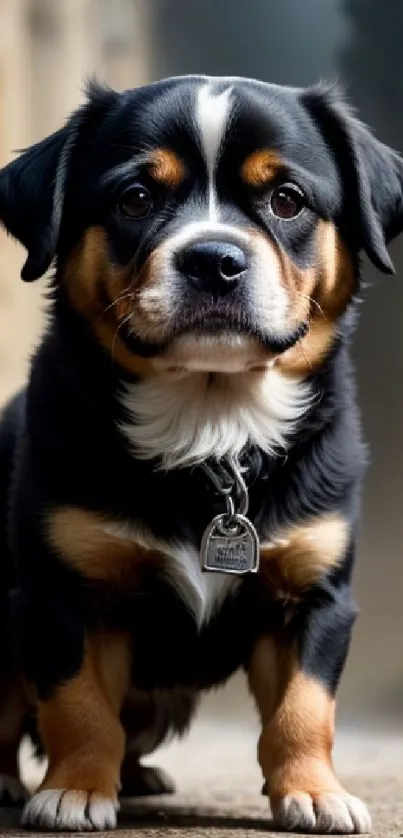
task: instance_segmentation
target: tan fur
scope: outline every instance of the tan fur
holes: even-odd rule
[[[133,296],[133,317],[139,337],[145,340],[150,339],[156,341],[163,339],[166,335],[167,321],[171,314],[170,307],[170,296],[167,292],[166,283],[166,268],[163,244],[154,250],[143,266],[136,281],[136,286]]]
[[[294,264],[288,255],[281,247],[277,247],[281,268],[280,278],[287,292],[290,305],[289,324],[289,328],[293,329],[301,323],[309,319],[311,306],[311,297],[314,292],[316,281],[316,271],[313,266],[304,270],[298,266]]]
[[[244,182],[248,185],[255,188],[263,187],[269,184],[283,167],[283,165],[276,151],[269,149],[259,149],[250,154],[243,163],[241,169],[241,176]]]
[[[122,698],[127,696],[130,683],[131,659],[129,645],[129,639],[120,633],[112,634],[104,632],[100,632],[90,640],[94,650],[94,658],[100,681],[113,709],[116,714],[120,713],[123,702]]]
[[[327,792],[339,794],[343,791],[333,771],[331,755],[334,735],[335,702],[327,693],[323,685],[299,670],[295,650],[290,646],[283,645],[277,640],[265,637],[258,642],[250,663],[249,682],[260,712],[263,728],[259,743],[259,760],[267,785],[271,801],[274,806],[286,795],[305,791],[314,797]]]
[[[294,264],[286,252],[279,246],[278,251],[281,264],[281,279],[288,293],[291,305],[290,313],[292,321],[291,326],[297,325],[308,317],[310,308],[310,296],[315,288],[316,274],[314,267],[304,270]]]
[[[340,237],[334,225],[330,222],[321,222],[318,231],[319,249],[321,268],[318,293],[318,301],[329,318],[336,318],[343,312],[355,289],[356,280],[351,257],[344,243]]]
[[[263,543],[261,547],[261,573],[266,583],[272,587],[278,596],[291,599],[303,596],[304,592],[344,558],[349,536],[348,526],[341,516],[336,513],[309,521],[305,524],[287,528],[276,534],[275,540],[267,545]]]
[[[351,259],[333,224],[329,222],[319,222],[317,233],[317,264],[304,270],[293,263],[287,253],[264,234],[248,231],[253,240],[259,239],[275,251],[279,263],[278,277],[286,292],[289,301],[288,328],[292,330],[302,323],[307,322],[309,326],[307,334],[296,343],[293,347],[277,357],[276,364],[283,373],[292,377],[305,377],[319,366],[330,349],[337,335],[336,320],[344,311],[355,289],[355,278]]]
[[[85,791],[95,791],[110,799],[116,798],[120,783],[119,774],[124,753],[125,741],[124,733],[118,717],[129,684],[130,658],[127,639],[122,635],[106,636],[100,633],[87,638],[84,661],[78,675],[58,687],[47,701],[38,701],[38,727],[49,761],[49,766],[41,789],[75,789]]]
[[[330,350],[336,336],[336,330],[335,325],[318,315],[313,317],[310,321],[309,330],[306,336],[300,339],[297,344],[278,358],[277,364],[283,373],[292,377],[305,377],[318,368]]]
[[[306,375],[318,367],[329,350],[337,334],[335,321],[343,313],[355,290],[355,277],[351,259],[332,222],[321,222],[318,227],[317,238],[318,265],[315,271],[311,270],[295,272],[293,312],[296,323],[309,319],[309,332],[296,345],[279,357],[278,363],[283,372],[293,375]]]
[[[136,544],[131,540],[109,534],[106,530],[109,522],[107,518],[96,513],[76,507],[63,507],[52,511],[47,518],[47,533],[49,541],[54,550],[71,566],[87,578],[111,583],[115,585],[132,585],[138,583],[142,567],[147,563],[157,563],[163,559],[162,555]]]
[[[135,375],[146,376],[152,374],[152,366],[149,360],[131,353],[119,335],[119,327],[132,310],[133,296],[131,267],[123,269],[115,267],[109,262],[106,234],[102,227],[93,227],[87,228],[81,240],[73,251],[64,269],[62,279],[66,287],[69,298],[73,306],[89,323],[99,342],[110,354],[114,362]]]
[[[182,161],[175,152],[169,149],[160,148],[153,151],[148,166],[149,171],[153,179],[157,182],[162,184],[171,189],[177,188],[181,183],[185,176],[185,168]]]
[[[248,673],[249,686],[257,702],[260,715],[263,725],[267,724],[274,712],[281,691],[285,684],[284,678],[287,674],[287,670],[282,660],[287,651],[281,644],[277,637],[265,636],[258,641],[252,656]]]

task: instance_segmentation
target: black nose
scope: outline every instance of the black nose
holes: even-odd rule
[[[198,290],[221,294],[229,292],[236,288],[247,268],[247,258],[242,249],[230,243],[219,241],[198,242],[189,246],[179,254],[177,258],[179,270],[191,283]]]

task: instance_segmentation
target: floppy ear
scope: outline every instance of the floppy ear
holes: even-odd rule
[[[333,152],[342,174],[344,197],[342,215],[347,233],[354,238],[359,249],[363,249],[375,266],[385,273],[394,273],[394,267],[386,247],[403,229],[403,160],[394,150],[382,143],[354,116],[337,89],[320,87],[308,88],[303,94],[303,102],[321,128],[328,145]]]
[[[9,233],[19,241],[29,253],[21,272],[22,280],[29,282],[41,277],[50,266],[56,252],[62,216],[65,183],[72,150],[84,131],[89,134],[109,108],[116,102],[118,94],[109,88],[99,85],[91,79],[86,87],[87,101],[77,109],[61,129],[27,149],[16,159],[0,170],[0,221]]]
[[[8,232],[26,248],[28,255],[21,272],[22,280],[31,281],[41,276],[49,267],[55,254],[60,222],[64,172],[61,164],[63,152],[68,134],[67,125],[26,150],[16,159],[0,170],[0,220]]]

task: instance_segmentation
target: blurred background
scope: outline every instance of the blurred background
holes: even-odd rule
[[[82,98],[85,78],[93,73],[116,89],[131,87],[168,75],[198,73],[251,76],[282,84],[305,85],[320,79],[339,79],[345,84],[348,96],[381,139],[403,152],[403,70],[402,61],[403,3],[395,0],[186,0],[0,0],[0,163],[8,162],[14,152],[55,130]],[[367,475],[355,586],[361,614],[356,627],[352,650],[340,693],[339,719],[358,724],[366,719],[381,726],[391,722],[403,708],[403,307],[403,239],[392,247],[397,277],[380,276],[364,265],[368,286],[354,349],[365,432],[372,449],[371,466]],[[18,280],[24,254],[0,231],[0,397],[1,401],[25,379],[30,351],[38,339],[43,323],[43,280],[29,287]],[[241,677],[232,686],[207,699],[205,712],[243,720],[252,712]]]

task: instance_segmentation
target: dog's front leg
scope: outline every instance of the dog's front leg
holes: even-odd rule
[[[99,633],[87,636],[81,667],[74,676],[55,687],[47,698],[38,702],[38,726],[48,759],[48,769],[42,786],[25,807],[22,823],[27,826],[52,830],[80,830],[113,828],[116,824],[117,798],[121,765],[124,754],[125,736],[118,716],[127,690],[130,667],[130,660],[127,641],[124,636]]]
[[[334,735],[335,693],[347,652],[355,612],[348,587],[323,593],[322,602],[306,607],[287,636],[261,637],[256,645],[250,662],[249,681],[260,712],[263,727],[259,743],[259,758],[276,824],[287,831],[357,833],[370,831],[371,825],[367,809],[361,801],[346,792],[336,778],[332,765],[332,752]]]

